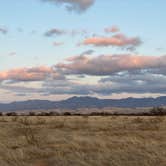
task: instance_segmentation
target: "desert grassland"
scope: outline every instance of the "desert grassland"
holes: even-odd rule
[[[0,166],[166,166],[166,117],[162,117],[158,116],[154,117],[114,116],[90,116],[92,117],[84,116],[73,116],[37,117],[0,117]]]

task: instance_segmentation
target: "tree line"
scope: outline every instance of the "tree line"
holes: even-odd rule
[[[35,112],[21,113],[13,112],[9,112],[3,113],[5,112],[0,112],[0,116],[162,116],[166,115],[166,108],[160,107],[155,107],[151,108],[149,112],[134,113],[130,113],[124,114],[126,113],[121,113],[113,112],[115,113],[103,112],[94,112],[82,114],[83,113],[71,112],[60,112],[62,113],[50,111],[51,112]]]

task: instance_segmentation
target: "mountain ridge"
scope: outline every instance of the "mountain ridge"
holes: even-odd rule
[[[166,106],[166,96],[159,97],[155,98],[149,97],[151,98],[134,98],[114,99],[101,99],[94,97],[87,96],[83,97],[74,96],[65,100],[58,101],[42,100],[35,100],[17,101],[9,103],[0,103],[0,111],[15,111],[34,110],[39,110],[58,109],[67,109],[71,110],[71,109],[75,110],[81,108],[97,108],[114,107],[127,108],[146,107],[151,107]]]

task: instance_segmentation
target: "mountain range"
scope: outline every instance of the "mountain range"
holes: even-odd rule
[[[135,98],[115,99],[101,99],[87,96],[85,97],[78,97],[74,96],[74,97],[64,100],[59,101],[39,100],[34,100],[20,101],[8,103],[0,103],[0,111],[15,111],[34,110],[44,110],[57,109],[61,109],[76,110],[82,108],[96,108],[101,109],[107,107],[114,107],[127,108],[146,107],[151,107],[166,106],[166,96],[154,98]]]

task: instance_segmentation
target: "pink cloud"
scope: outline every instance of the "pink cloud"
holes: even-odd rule
[[[82,44],[85,45],[92,45],[98,47],[109,46],[126,47],[135,47],[140,45],[141,43],[141,42],[140,38],[136,37],[128,37],[123,34],[117,34],[115,35],[114,35],[110,37],[93,37],[85,39]]]
[[[12,69],[13,70],[4,71],[0,72],[0,80],[2,81],[6,80],[23,81],[40,81],[46,79],[52,72],[53,74],[53,72],[52,68],[44,66],[39,66],[41,67],[24,68]]]

